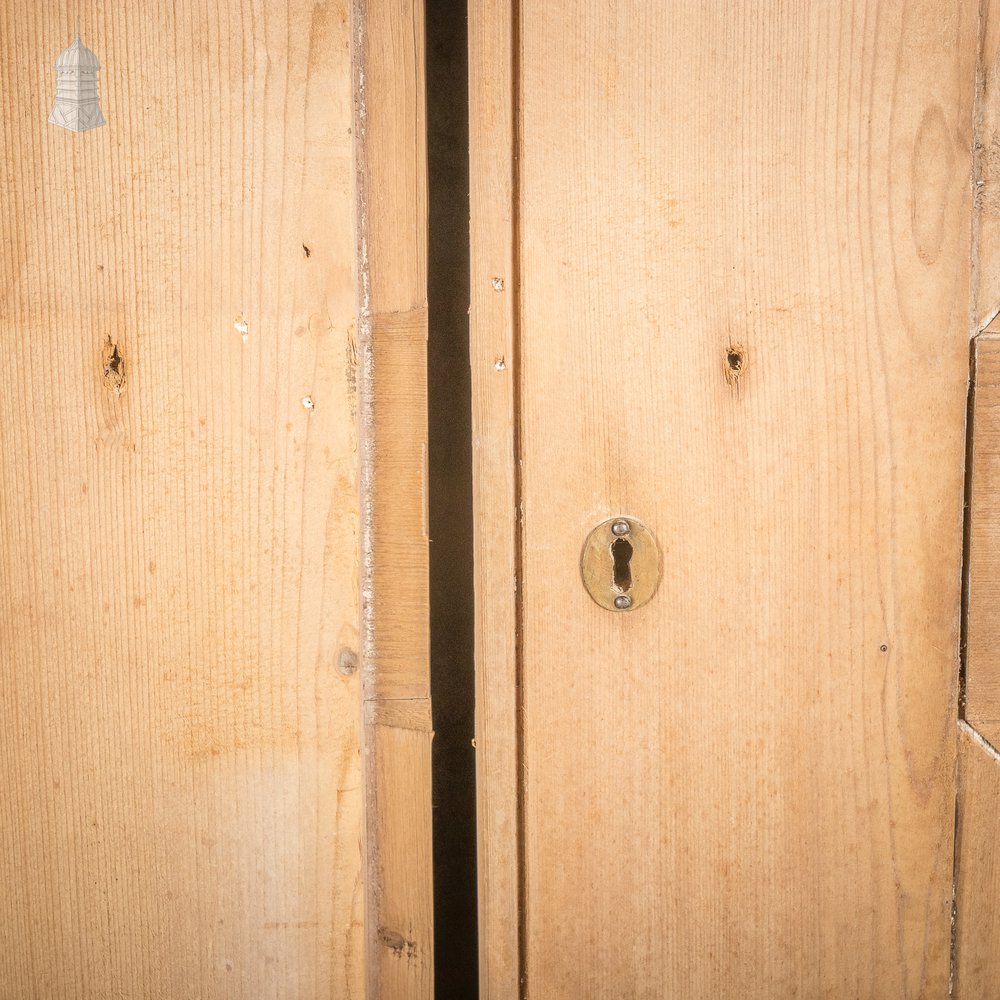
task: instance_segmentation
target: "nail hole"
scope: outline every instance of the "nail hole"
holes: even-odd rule
[[[725,351],[725,373],[727,382],[734,387],[738,385],[747,368],[747,353],[745,348],[738,344],[731,344]]]
[[[124,392],[126,379],[125,372],[124,359],[118,347],[108,336],[104,345],[102,363],[104,385],[116,395],[120,395]]]
[[[886,644],[882,644],[879,648],[880,648],[880,652],[885,653],[889,652],[888,651],[888,647]]]
[[[630,563],[634,551],[632,544],[625,538],[618,538],[611,544],[611,552],[613,560],[613,578],[615,587],[620,591],[625,592],[632,588],[632,577]]]

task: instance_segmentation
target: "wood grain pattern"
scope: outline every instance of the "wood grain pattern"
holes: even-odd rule
[[[948,992],[964,425],[968,363],[970,170],[978,11],[937,0],[890,4],[654,3],[536,5],[473,0],[474,83],[504,91],[513,64],[514,216],[504,220],[503,98],[482,99],[473,138],[473,356],[478,367],[478,497],[478,566],[481,689],[496,667],[522,679],[517,705],[481,698],[478,728],[492,731],[484,814],[505,817],[517,804],[505,777],[513,745],[523,796],[521,988],[504,961],[489,997],[718,997],[940,998]],[[579,550],[593,525],[620,513],[643,519],[664,550],[664,580],[650,605],[618,616],[594,606],[579,582]],[[487,268],[500,268],[518,262],[504,289],[514,300],[516,337],[482,288]],[[491,352],[505,352],[516,408],[485,380]],[[504,883],[484,883],[486,914],[514,908],[507,867],[497,866]],[[483,858],[516,852],[508,829],[484,829]],[[506,956],[511,930],[491,923],[484,952]],[[524,511],[521,549],[511,553],[518,502]],[[508,609],[517,561],[517,616]]]
[[[518,997],[520,968],[519,917],[519,800],[517,715],[520,680],[517,668],[517,515],[518,493],[515,432],[516,390],[514,223],[514,17],[508,2],[474,2],[469,4],[471,338],[474,524],[478,900],[480,996],[484,999]]]
[[[991,743],[1000,743],[1000,627],[996,616],[1000,607],[1000,334],[985,332],[975,339],[973,347],[974,381],[972,405],[968,511],[966,672],[965,681],[965,719]]]
[[[986,1000],[995,996],[1000,978],[1000,861],[1000,825],[1000,761],[994,748],[1000,740],[1000,658],[997,654],[998,631],[995,620],[1000,601],[996,578],[1000,565],[1000,373],[1000,141],[1000,64],[1000,6],[993,0],[982,0],[980,7],[980,37],[973,152],[974,156],[972,367],[969,411],[965,566],[965,671],[961,720],[959,724],[959,781],[956,817],[953,994],[956,1000]]]
[[[429,702],[423,699],[366,702],[366,736],[368,743],[369,828],[376,839],[368,868],[374,936],[369,977],[369,998],[431,999],[434,995],[433,966],[433,909],[431,819],[431,719]]]
[[[973,222],[974,247],[973,296],[972,318],[975,332],[982,330],[1000,314],[1000,4],[995,0],[980,0],[980,33],[973,159],[975,196]]]
[[[419,0],[357,0],[354,9],[353,55],[355,68],[359,261],[359,354],[362,442],[362,667],[365,708],[366,868],[366,951],[368,996],[388,1000],[429,1000],[433,995],[433,915],[428,570],[426,470],[427,205],[423,3]]]
[[[959,861],[957,868],[954,1000],[994,1000],[1000,980],[1000,828],[1000,754],[964,723],[960,723],[959,746],[959,801],[957,834]]]
[[[0,136],[0,783],[0,996],[7,998],[220,998],[361,997],[364,987],[360,726],[358,512],[351,76],[348,9],[340,2],[43,3],[0,2]],[[78,136],[46,124],[55,86],[54,57],[70,42],[77,13],[84,40],[101,59],[100,94],[107,125]],[[109,342],[121,360],[108,368]]]

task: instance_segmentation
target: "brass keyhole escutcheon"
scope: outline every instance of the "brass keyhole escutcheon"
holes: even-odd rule
[[[654,536],[643,523],[631,517],[619,516],[603,522],[593,529],[586,540],[581,557],[581,575],[587,591],[598,605],[612,611],[628,611],[642,606],[652,598],[658,586],[661,570],[661,557]]]

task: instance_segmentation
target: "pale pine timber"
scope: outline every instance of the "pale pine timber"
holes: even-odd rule
[[[367,996],[380,1000],[430,1000],[433,995],[433,940],[428,559],[426,475],[427,202],[423,3],[419,0],[355,0],[352,44],[355,69],[359,261],[359,361],[362,443],[362,666],[365,728]]]
[[[516,719],[520,679],[517,670],[517,500],[514,381],[518,365],[515,351],[514,180],[514,15],[510,4],[502,2],[469,3],[470,187],[470,255],[471,259],[470,352],[472,386],[475,619],[479,973],[481,1000],[517,998],[520,972],[519,911],[518,739]]]
[[[1000,567],[1000,311],[1000,80],[1000,6],[993,0],[983,0],[980,7],[980,36],[974,145],[973,292],[972,386],[969,411],[966,530],[965,670],[963,696],[963,720],[959,725],[959,787],[956,819],[955,924],[953,980],[955,1000],[986,1000],[995,996],[1000,978],[1000,854],[1000,761],[994,748],[1000,743],[1000,658],[997,653],[1000,593],[995,580]]]
[[[935,0],[867,4],[527,4],[474,0],[470,7],[472,87],[499,92],[473,104],[473,356],[475,393],[479,719],[481,826],[481,915],[515,913],[515,922],[486,921],[484,997],[713,997],[935,998],[948,994],[964,442],[970,288],[970,180],[978,10]],[[654,600],[621,616],[594,606],[579,580],[579,552],[591,528],[618,513],[643,519],[662,544],[665,572]],[[494,693],[494,670],[520,683],[513,700]]]
[[[353,110],[348,11],[343,4],[51,2],[0,2],[0,341],[0,952],[0,997],[56,1000],[154,997],[247,1000],[363,996],[364,960],[359,640],[359,535],[355,371]],[[100,58],[99,94],[107,125],[79,135],[46,124],[55,85],[54,59],[72,39],[77,14],[84,41]]]
[[[972,317],[975,334],[987,327],[1000,314],[1000,4],[995,0],[980,0],[980,22],[973,166],[974,170],[974,210],[973,222],[974,244],[973,302]]]
[[[957,821],[957,838],[959,861],[956,870],[956,904],[954,1000],[995,1000],[1000,981],[1000,839],[997,835],[997,818],[1000,813],[1000,753],[965,723],[960,723],[959,744],[959,807]]]
[[[987,331],[976,337],[973,346],[974,378],[970,427],[967,565],[967,617],[964,719],[994,745],[1000,743],[1000,577],[1000,335]]]

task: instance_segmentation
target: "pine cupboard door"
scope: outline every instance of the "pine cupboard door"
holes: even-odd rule
[[[419,609],[423,497],[411,484],[423,458],[420,365],[410,360],[411,394],[376,400],[374,382],[357,378],[361,358],[417,357],[423,290],[422,9],[403,2],[66,3],[0,0],[0,870],[0,998],[245,1000],[430,996],[428,718],[419,627],[397,637],[395,654],[409,663],[408,714],[392,710],[402,688],[380,687],[372,637],[383,626],[361,585],[381,564],[369,511],[384,491],[395,496],[397,560],[409,569],[396,594]],[[413,430],[387,469],[360,418],[378,404]],[[100,113],[76,114],[73,95],[89,99],[95,61]],[[401,329],[370,319],[397,310],[410,319]],[[58,104],[55,62],[75,38],[83,45],[62,62]],[[355,100],[364,66],[370,71],[364,105]],[[406,226],[407,239],[390,238],[386,220]],[[377,183],[382,201],[362,204],[361,194]],[[360,107],[379,124],[359,129]]]
[[[622,2],[471,0],[472,251],[482,996],[497,999],[716,997],[938,1000],[948,995],[956,802],[956,739],[965,418],[969,359],[973,133],[979,18],[975,2]],[[609,611],[584,588],[580,558],[592,529],[620,516],[647,526],[659,550],[656,591],[649,603]],[[602,540],[606,590],[616,581],[611,535]]]

